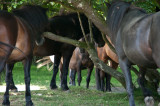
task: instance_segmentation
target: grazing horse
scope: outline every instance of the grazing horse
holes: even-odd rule
[[[92,61],[89,57],[89,55],[87,51],[85,50],[83,50],[78,47],[74,50],[74,51],[69,64],[70,74],[69,73],[70,78],[70,82],[69,82],[70,84],[75,86],[75,81],[76,71],[78,76],[77,78],[79,87],[82,80],[81,71],[82,70],[87,68],[88,70],[88,72],[86,80],[86,88],[89,88],[90,77],[93,69],[94,65]]]
[[[145,11],[126,2],[113,2],[109,7],[107,19],[107,21],[109,29],[109,35],[113,44],[115,45],[115,48],[118,56],[120,67],[123,71],[125,78],[126,84],[126,88],[129,96],[129,100],[130,106],[135,106],[134,100],[133,89],[130,70],[131,65],[135,64],[142,67],[147,68],[160,68],[160,46],[159,48],[160,40],[160,34],[159,30],[160,18],[160,12],[158,12],[151,14],[147,14]]]
[[[55,55],[54,59],[53,74],[52,79],[50,84],[50,88],[53,89],[57,88],[56,81],[56,76],[59,69],[59,66],[61,57],[63,57],[62,76],[61,82],[61,86],[62,90],[67,90],[69,89],[67,83],[67,78],[69,63],[73,52],[75,48],[75,46],[68,44],[51,40],[47,38],[46,38],[44,43],[43,45],[36,48],[34,54],[37,56],[44,56]],[[48,31],[61,36],[66,37],[73,39],[78,40],[83,37],[77,13],[69,13],[71,14],[56,16],[52,17],[49,21],[50,24],[48,28]],[[95,41],[100,47],[104,45],[104,42],[100,31],[94,26],[96,25],[92,25],[93,35],[93,37]],[[83,14],[80,14],[80,19],[81,17],[83,27],[86,34],[90,33],[89,32],[88,18]]]
[[[24,67],[25,79],[26,91],[25,95],[26,103],[27,106],[32,106],[33,104],[31,99],[30,86],[30,68],[32,60],[33,50],[36,43],[39,44],[41,43],[41,35],[43,32],[48,23],[48,18],[46,14],[46,9],[43,8],[39,6],[31,5],[26,5],[18,9],[13,11],[13,13],[9,13],[4,11],[0,11],[0,41],[5,43],[8,45],[14,46],[20,50],[18,51],[10,47],[4,45],[0,45],[0,71],[2,71],[4,67],[5,63],[7,68],[6,73],[6,91],[4,95],[3,105],[10,105],[9,96],[9,89],[12,72],[13,65],[14,63],[19,61],[23,61]]]
[[[106,46],[99,48],[98,46],[97,49],[98,56],[104,63],[108,63],[108,65],[114,69],[117,69],[118,65],[118,59],[117,55],[113,52],[107,44],[104,45]],[[98,68],[96,68],[96,82],[97,90],[106,91],[111,91],[111,88],[110,84],[111,76],[100,69]],[[104,78],[106,78],[106,84],[105,83]],[[106,89],[103,88],[105,87]],[[106,85],[106,87],[104,86]]]

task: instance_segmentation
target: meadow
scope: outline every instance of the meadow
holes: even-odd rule
[[[52,71],[48,71],[46,67],[43,67],[39,69],[37,69],[35,65],[32,65],[31,70],[31,86],[35,85],[40,87],[42,89],[38,90],[35,90],[31,91],[32,96],[32,100],[35,106],[129,106],[129,104],[127,94],[123,87],[122,87],[120,83],[113,78],[112,79],[111,84],[112,82],[112,92],[106,92],[98,91],[96,90],[95,77],[95,70],[93,70],[89,89],[86,89],[86,78],[87,70],[83,70],[82,73],[82,81],[81,86],[69,86],[70,90],[68,91],[63,91],[59,88],[55,90],[50,90],[49,86],[52,75]],[[25,93],[24,91],[21,91],[17,92],[10,92],[10,98],[11,106],[24,106],[25,104],[25,99],[24,97]],[[15,82],[15,85],[24,85],[24,73],[23,68],[21,63],[17,63],[19,64],[16,64],[14,69],[13,72],[13,78]],[[140,89],[136,88],[134,93],[135,97],[136,106],[145,106],[142,93]],[[1,92],[0,95],[0,106],[1,106],[3,99],[3,92]],[[133,75],[133,83],[138,87],[134,73],[132,73]],[[61,84],[60,83],[59,75],[57,75],[57,85]],[[5,82],[3,81],[0,86],[6,85],[5,84]],[[154,106],[157,106],[158,102],[158,99],[156,99],[156,105]],[[69,83],[69,79],[68,77],[68,81]]]

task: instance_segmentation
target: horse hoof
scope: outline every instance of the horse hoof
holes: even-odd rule
[[[11,88],[10,91],[14,92],[18,92],[18,89],[16,88],[12,89],[14,88]]]
[[[154,106],[154,98],[150,96],[146,96],[148,97],[145,97],[144,101],[146,105],[147,106]]]
[[[34,106],[33,102],[32,101],[28,101],[27,103],[26,101],[26,106]]]
[[[3,101],[2,106],[10,106],[10,102],[7,100],[8,101]]]
[[[50,89],[53,90],[58,88],[55,84],[54,86],[50,86]]]
[[[61,86],[61,88],[64,92],[65,91],[69,90],[68,86]]]
[[[16,86],[12,85],[12,87],[11,85],[9,89],[13,92],[18,92],[18,90]]]

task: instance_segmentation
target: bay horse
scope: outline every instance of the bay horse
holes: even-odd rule
[[[101,47],[97,47],[97,52],[99,59],[103,61],[104,63],[108,64],[111,68],[116,69],[117,69],[118,65],[118,59],[117,55],[113,52],[107,44],[104,45],[106,46],[99,48]],[[111,79],[111,75],[108,74],[101,70],[102,69],[96,68],[96,74],[95,72],[96,80],[96,84],[97,90],[106,91],[111,91],[111,85],[110,83]],[[105,81],[104,79],[106,79],[106,81]],[[106,84],[104,83],[106,82]]]
[[[94,63],[93,62],[89,57],[89,55],[87,51],[85,50],[82,51],[78,46],[74,51],[69,64],[70,73],[69,75],[70,79],[70,83],[71,85],[75,85],[75,77],[77,72],[77,79],[79,87],[82,80],[81,71],[81,70],[88,69],[88,72],[86,80],[86,88],[89,88],[90,78],[92,72],[94,67]]]
[[[118,56],[120,67],[123,71],[125,78],[126,84],[126,88],[128,93],[130,106],[135,106],[133,91],[133,87],[132,82],[130,70],[131,65],[135,64],[142,67],[147,68],[160,68],[160,49],[159,45],[160,39],[159,27],[158,27],[160,23],[160,12],[157,12],[152,14],[148,14],[142,9],[134,6],[129,3],[125,2],[115,2],[110,5],[111,6],[108,5],[109,10],[108,11],[107,22],[109,30],[109,38],[110,36],[112,42],[115,46],[116,51]]]
[[[55,55],[54,59],[53,74],[52,79],[50,83],[50,87],[51,89],[55,89],[57,88],[56,81],[56,76],[59,69],[59,67],[60,61],[62,56],[63,58],[62,74],[61,85],[61,89],[64,90],[68,90],[67,79],[69,63],[72,55],[75,48],[75,46],[68,44],[55,41],[45,38],[45,41],[43,45],[36,48],[35,47],[34,54],[37,56],[46,56]],[[56,16],[55,16],[49,19],[49,22],[50,24],[47,31],[54,33],[54,34],[73,39],[78,40],[83,37],[77,13],[72,13],[64,15]],[[100,47],[104,45],[104,42],[100,32],[97,27],[93,24],[92,23],[93,37],[95,41]],[[88,34],[89,32],[88,18],[83,14],[81,12],[80,16],[85,33]]]
[[[30,84],[30,68],[32,60],[33,50],[35,45],[41,43],[41,35],[43,32],[48,23],[48,18],[46,14],[46,9],[36,5],[26,5],[24,6],[23,6],[19,9],[15,10],[11,13],[5,12],[7,11],[0,11],[0,42],[2,42],[8,45],[12,46],[10,47],[9,46],[4,45],[0,45],[0,72],[2,71],[5,65],[6,65],[7,68],[6,73],[6,91],[4,95],[3,105],[10,105],[9,96],[9,89],[12,72],[13,65],[14,63],[19,61],[23,61],[24,67],[25,78],[26,92],[25,91],[26,106],[32,106],[33,104],[32,99],[31,101]],[[14,50],[16,49],[10,48],[15,47],[17,48],[21,51]]]

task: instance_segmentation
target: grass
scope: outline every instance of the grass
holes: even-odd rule
[[[82,71],[82,77],[83,75],[81,86],[69,86],[70,90],[68,91],[63,91],[59,88],[55,90],[50,90],[49,86],[52,75],[52,71],[46,71],[46,68],[44,67],[40,69],[37,69],[36,66],[32,65],[31,72],[31,85],[37,85],[43,87],[47,90],[44,90],[32,91],[32,102],[33,100],[35,106],[127,106],[129,105],[127,93],[123,92],[118,92],[120,93],[114,92],[110,92],[112,93],[97,91],[95,88],[95,76],[94,70],[91,77],[90,88],[91,89],[85,89],[86,83],[86,75],[87,71]],[[21,91],[21,92],[14,93],[16,92],[10,92],[10,98],[11,106],[24,106],[25,104],[25,97],[24,99],[25,92]],[[24,72],[21,63],[17,63],[19,64],[16,64],[14,69],[13,72],[13,77],[16,85],[23,85],[24,83]],[[134,93],[135,97],[136,106],[144,106],[143,97],[141,92],[138,88]],[[121,84],[113,78],[112,79],[112,84],[117,87],[121,87]],[[0,105],[2,102],[4,93],[0,93]],[[61,84],[60,83],[59,76],[57,76],[57,85]],[[136,78],[134,75],[133,80],[133,82],[136,82]],[[158,102],[157,100],[155,106],[157,106]],[[3,84],[5,84],[4,81]]]

